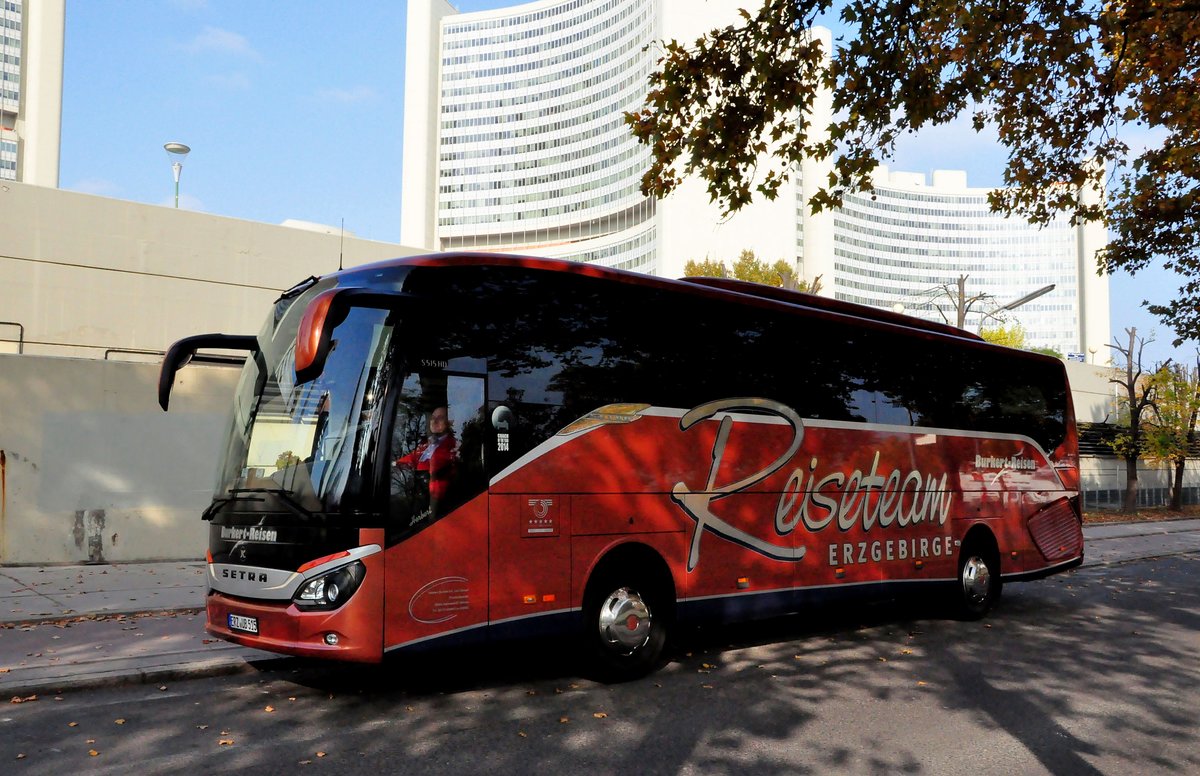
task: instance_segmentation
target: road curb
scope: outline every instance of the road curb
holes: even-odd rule
[[[124,668],[107,671],[94,671],[80,676],[60,676],[26,680],[16,679],[0,683],[0,697],[10,703],[31,702],[23,700],[35,695],[39,701],[47,696],[63,694],[68,692],[146,684],[162,684],[167,682],[279,669],[294,658],[282,656],[264,656],[256,651],[252,654],[242,653],[205,658],[143,668]]]
[[[16,629],[40,626],[59,626],[91,621],[104,621],[114,619],[132,619],[152,617],[198,616],[206,612],[204,607],[171,607],[160,609],[137,609],[96,612],[81,612],[73,614],[63,614],[36,616],[21,620],[0,620],[0,629]]]

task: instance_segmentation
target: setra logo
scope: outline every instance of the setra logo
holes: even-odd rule
[[[249,571],[233,569],[221,569],[221,577],[233,580],[240,580],[266,583],[268,580],[267,574],[262,572]]]

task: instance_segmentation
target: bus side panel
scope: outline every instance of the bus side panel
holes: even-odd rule
[[[384,635],[386,649],[423,646],[433,642],[469,643],[483,638],[487,621],[488,591],[488,497],[484,493],[433,524],[386,550],[386,615]]]
[[[495,624],[557,613],[571,606],[572,594],[570,583],[570,528],[572,521],[569,496],[553,494],[530,495],[493,495],[490,500],[491,528],[488,547],[492,559],[490,573],[490,621]],[[537,623],[529,623],[535,630]]]
[[[1016,574],[1043,569],[1049,565],[1034,543],[1028,527],[1029,521],[1041,510],[1055,503],[1077,495],[1077,491],[1065,489],[1051,462],[1034,446],[1022,440],[977,438],[972,455],[960,474],[963,508],[955,511],[959,524],[955,526],[955,535],[960,541],[976,523],[986,527],[996,540],[1003,575]]]
[[[678,506],[664,493],[605,493],[590,495],[576,495],[572,497],[572,536],[631,534],[683,531],[694,523],[682,515]]]
[[[631,536],[605,535],[576,536],[571,538],[571,583],[573,594],[573,606],[582,608],[587,584],[593,573],[608,554],[625,544],[639,544],[648,547],[659,555],[665,562],[673,579],[677,601],[685,597],[688,581],[686,572],[687,534],[679,532],[665,533],[648,533]]]
[[[679,560],[662,555],[671,567],[678,600],[704,598],[710,602],[688,609],[727,619],[768,616],[790,610],[796,564],[790,560],[771,558],[708,531],[703,531],[698,543],[692,544],[698,525],[666,494],[599,494],[572,496],[573,529],[577,548],[584,536],[628,536],[631,540],[662,548],[658,539],[647,539],[644,534],[676,534],[684,543],[683,556]],[[726,508],[715,507],[713,511],[739,525],[761,525],[774,510],[779,494],[748,494],[728,503]],[[791,549],[793,540],[785,538],[777,543]],[[589,566],[595,561],[586,555],[580,560]],[[584,589],[575,587],[576,599],[580,600]],[[689,558],[696,562],[689,571]]]

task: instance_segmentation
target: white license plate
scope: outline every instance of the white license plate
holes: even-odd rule
[[[228,614],[228,625],[231,630],[240,631],[255,634],[259,632],[257,618],[233,614]]]

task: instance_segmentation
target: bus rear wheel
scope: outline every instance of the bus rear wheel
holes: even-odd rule
[[[627,579],[617,574],[605,574],[592,581],[584,607],[584,640],[589,664],[603,681],[625,681],[642,677],[656,668],[663,653],[667,639],[670,604],[661,590],[648,579],[631,576]]]
[[[958,565],[958,576],[955,599],[957,613],[961,619],[976,620],[985,616],[999,598],[1001,590],[1001,583],[998,552],[986,542],[975,541],[968,543],[964,543]]]

